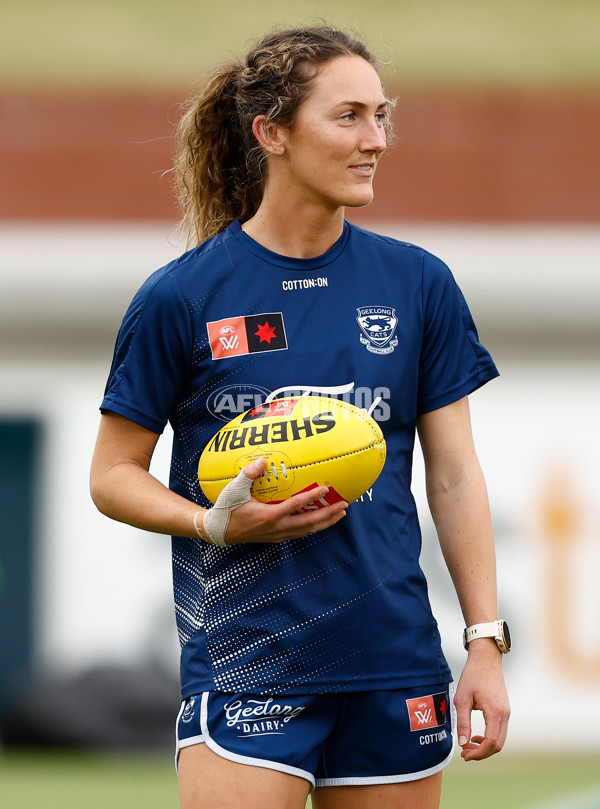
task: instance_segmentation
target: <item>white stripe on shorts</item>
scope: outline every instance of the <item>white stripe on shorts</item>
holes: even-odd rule
[[[448,756],[439,764],[425,770],[393,776],[348,777],[324,779],[317,779],[316,784],[317,787],[333,786],[375,785],[380,784],[403,783],[422,779],[435,774],[444,769],[450,762],[454,755],[457,743],[456,728],[456,711],[454,703],[454,686],[451,682],[449,685],[449,696],[451,716],[451,728],[453,744],[452,748]]]
[[[180,709],[177,716],[175,727],[175,769],[178,773],[178,757],[180,750],[185,747],[197,744],[204,743],[204,739],[202,735],[192,737],[182,740],[179,739],[179,722],[183,713],[186,704],[188,700],[186,699],[182,701]]]
[[[202,693],[201,712],[201,727],[203,740],[211,750],[220,756],[231,761],[242,764],[270,769],[300,777],[310,782],[311,788],[315,788],[315,779],[312,773],[301,769],[266,759],[262,759],[245,756],[231,752],[219,745],[211,736],[208,727],[208,702],[209,692]]]

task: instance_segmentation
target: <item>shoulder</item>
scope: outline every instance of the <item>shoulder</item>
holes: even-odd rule
[[[191,296],[195,297],[202,288],[210,285],[219,274],[220,270],[228,271],[231,266],[227,244],[230,235],[226,231],[187,251],[166,265],[158,269],[147,278],[138,291],[134,299],[141,303],[150,301],[166,303],[177,299],[186,300]]]
[[[216,273],[223,267],[228,270],[231,268],[230,251],[230,243],[233,237],[232,229],[228,228],[214,237],[187,251],[164,267],[160,272],[169,277],[175,282],[183,286],[190,277],[197,280],[201,272],[203,278],[208,273]]]
[[[348,223],[352,239],[359,247],[372,249],[399,259],[412,259],[418,261],[428,273],[446,275],[451,273],[447,265],[438,257],[422,247],[409,242],[370,231],[352,224]]]

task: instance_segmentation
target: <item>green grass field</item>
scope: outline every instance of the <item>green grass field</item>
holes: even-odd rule
[[[0,85],[44,88],[52,85],[108,88],[132,86],[150,89],[174,85],[187,86],[210,66],[244,50],[255,38],[274,26],[326,22],[356,30],[384,60],[391,62],[384,75],[391,85],[538,87],[567,85],[600,86],[600,50],[597,43],[600,26],[600,3],[594,0],[459,0],[444,4],[436,0],[373,0],[366,4],[361,0],[252,0],[231,0],[226,4],[180,0],[0,0]]]
[[[127,809],[137,805],[146,809],[178,809],[176,776],[168,754],[144,755],[140,754],[28,753],[6,752],[0,755],[0,805],[5,809]],[[446,772],[442,809],[577,809],[598,809],[600,805],[600,770],[597,757],[539,756],[504,756],[483,763],[468,765],[456,759]]]

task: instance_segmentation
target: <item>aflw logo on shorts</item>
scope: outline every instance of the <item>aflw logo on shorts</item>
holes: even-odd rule
[[[448,708],[448,696],[447,692],[435,694],[406,700],[410,721],[411,731],[419,731],[425,729],[444,725]]]
[[[265,313],[256,315],[233,317],[207,323],[207,327],[213,360],[259,352],[284,350],[288,348],[282,313]]]

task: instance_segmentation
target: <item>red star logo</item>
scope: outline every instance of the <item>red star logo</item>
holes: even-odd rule
[[[446,700],[444,700],[440,702],[440,711],[443,717],[445,715],[447,708],[447,704]]]
[[[271,340],[276,337],[275,331],[275,327],[271,327],[267,320],[264,325],[258,324],[258,330],[254,334],[259,337],[259,343],[266,342],[270,344]]]

